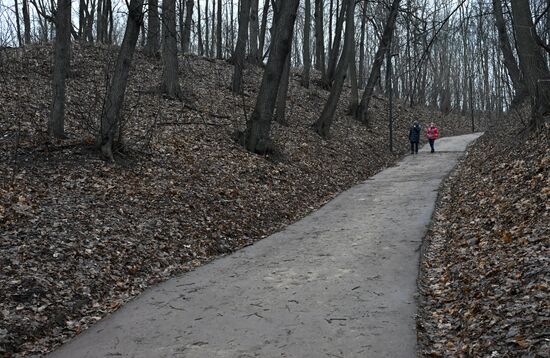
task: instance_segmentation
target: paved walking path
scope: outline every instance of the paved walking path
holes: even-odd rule
[[[50,357],[185,357],[196,358],[237,357],[416,357],[415,297],[420,245],[430,220],[441,181],[455,165],[467,145],[480,134],[473,134],[436,140],[436,154],[426,153],[407,157],[398,164],[341,194],[318,211],[281,231],[251,246],[150,289],[55,352]]]

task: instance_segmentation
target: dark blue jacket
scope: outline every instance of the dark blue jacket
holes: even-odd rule
[[[420,126],[418,124],[411,126],[409,133],[409,138],[410,142],[417,143],[419,142],[421,130]]]

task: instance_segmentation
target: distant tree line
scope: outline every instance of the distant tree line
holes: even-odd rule
[[[427,105],[445,112],[456,111],[465,115],[503,113],[529,100],[532,106],[531,128],[536,130],[542,126],[550,111],[550,0],[444,0],[440,1],[418,0],[167,0],[131,0],[127,6],[110,0],[79,0],[78,17],[72,16],[71,0],[14,0],[9,24],[2,27],[2,38],[22,46],[35,42],[55,41],[53,84],[53,100],[49,131],[53,137],[63,137],[65,79],[68,72],[71,40],[119,45],[120,49],[101,118],[101,132],[98,141],[105,156],[112,159],[129,69],[135,49],[141,47],[148,56],[160,56],[164,62],[160,90],[172,99],[183,100],[179,80],[178,53],[188,53],[232,61],[234,72],[230,86],[235,93],[243,93],[243,69],[247,66],[265,66],[264,75],[253,112],[241,137],[242,144],[250,151],[262,153],[271,151],[270,129],[273,119],[285,125],[285,106],[291,68],[300,73],[302,86],[310,87],[312,70],[318,71],[320,85],[331,93],[313,128],[322,137],[328,136],[343,86],[347,84],[351,89],[349,114],[368,126],[370,101],[374,94],[386,95],[391,85],[394,95],[410,106]],[[128,16],[115,15],[124,8]],[[386,71],[391,61],[395,71]]]

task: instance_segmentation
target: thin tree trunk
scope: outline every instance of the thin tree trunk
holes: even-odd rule
[[[213,59],[215,52],[215,47],[216,39],[215,35],[216,31],[216,0],[212,0],[212,15],[211,34],[211,38],[210,57],[212,57]]]
[[[285,61],[291,47],[291,42],[299,0],[286,0],[285,6],[281,6],[279,10],[272,40],[269,58],[268,59],[254,110],[247,122],[247,126],[246,130],[243,134],[242,143],[249,151],[261,154],[267,153],[273,150],[270,137],[271,122],[273,116],[274,108]]]
[[[321,72],[323,78],[326,76],[325,71],[326,71],[325,62],[324,31],[323,20],[324,15],[323,12],[323,0],[315,0],[315,27],[316,49],[316,55],[315,68]]]
[[[232,81],[232,91],[235,93],[242,93],[242,79],[244,67],[246,46],[248,31],[248,24],[250,16],[250,0],[241,0],[241,7],[239,13],[239,24],[237,44],[234,55],[233,54],[234,69]]]
[[[290,50],[285,61],[277,95],[275,110],[275,120],[279,123],[286,126],[288,123],[286,117],[286,103],[289,85],[291,62],[291,52]]]
[[[185,17],[185,21],[183,35],[182,51],[185,53],[189,52],[190,46],[190,37],[191,33],[192,19],[194,4],[194,0],[187,0],[186,2]]]
[[[267,21],[269,9],[270,0],[265,0],[264,3],[264,8],[263,6],[261,25],[259,41],[259,47],[260,59],[259,57],[260,62],[263,62],[264,54],[265,40],[267,25]]]
[[[393,0],[383,33],[374,61],[368,81],[356,114],[356,119],[368,125],[368,109],[374,88],[380,77],[380,69],[383,62],[385,53],[391,49],[389,47],[395,24],[399,8],[400,0]]]
[[[163,30],[163,48],[162,52],[163,64],[163,69],[161,89],[161,93],[166,94],[169,98],[181,100],[183,96],[179,82],[179,77],[177,53],[176,24],[176,14],[175,12],[176,0],[163,0],[162,4]]]
[[[363,88],[365,80],[365,41],[366,23],[367,11],[366,13],[367,7],[367,0],[365,0],[362,4],[361,28],[360,41],[359,65],[359,88]]]
[[[336,67],[338,60],[338,56],[340,52],[340,48],[343,28],[343,24],[345,16],[346,16],[345,9],[343,8],[336,20],[336,28],[334,33],[333,44],[329,52],[329,59],[328,66],[325,79],[323,77],[323,82],[325,86],[330,87],[333,81]],[[342,7],[345,7],[345,2]]]
[[[201,0],[197,1],[197,15],[198,13],[197,22],[197,26],[198,46],[198,52],[200,56],[204,56],[204,47],[202,35],[201,13],[201,11],[200,6]]]
[[[350,80],[351,84],[351,93],[349,111],[350,114],[353,115],[356,113],[359,102],[358,101],[359,96],[358,91],[358,83],[356,65],[355,42],[353,44],[349,60],[350,60],[349,67],[348,71],[349,71]]]
[[[259,30],[258,15],[259,0],[251,0],[250,11],[250,29],[249,33],[250,33],[249,39],[250,49],[249,61],[254,64],[256,64],[259,62],[260,58],[258,47],[258,34]]]
[[[30,35],[31,28],[29,12],[28,0],[23,0],[22,3],[22,8],[24,27],[24,38],[25,44],[30,44],[31,40]]]
[[[314,125],[314,128],[317,133],[324,138],[328,137],[331,125],[335,114],[342,90],[347,70],[351,63],[350,58],[353,53],[354,39],[354,18],[355,0],[345,0],[347,5],[345,10],[346,16],[346,25],[344,47],[337,68],[334,83],[331,89],[329,96],[320,116]],[[344,6],[341,11],[344,12]]]
[[[311,23],[311,0],[305,0],[305,18],[304,22],[303,51],[303,56],[304,68],[301,81],[301,85],[306,88],[309,88],[310,80],[311,57],[310,50],[310,45]]]
[[[223,58],[222,49],[222,1],[218,0],[217,18],[216,39],[216,56],[219,60]]]
[[[15,10],[16,24],[16,28],[18,44],[19,47],[22,47],[23,45],[21,33],[20,18],[19,11],[19,7],[18,0],[14,0]]]
[[[49,135],[53,138],[61,138],[65,137],[64,130],[65,99],[66,79],[69,68],[70,60],[71,12],[71,0],[58,0],[56,16],[56,31],[55,52],[53,78],[53,87],[52,92],[53,94],[52,107],[48,125],[48,129]]]
[[[209,13],[208,8],[209,0],[206,0],[205,3],[205,43],[204,50],[206,57],[210,56],[210,50],[209,52],[210,44],[210,38],[209,33],[210,29],[209,24]]]
[[[119,52],[112,79],[106,95],[106,102],[103,109],[101,121],[101,127],[99,139],[99,144],[102,154],[108,159],[113,160],[113,149],[114,139],[119,127],[119,121],[120,114],[124,100],[128,76],[143,19],[143,0],[131,0],[129,6],[129,13],[124,38]]]
[[[147,38],[147,42],[145,50],[146,54],[150,56],[154,56],[158,53],[160,46],[160,25],[158,7],[158,0],[148,0],[148,19]]]

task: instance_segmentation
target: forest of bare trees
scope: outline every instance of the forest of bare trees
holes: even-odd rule
[[[178,70],[177,52],[230,60],[235,68],[230,86],[235,93],[242,93],[245,66],[265,65],[264,79],[254,112],[249,120],[243,143],[250,150],[260,152],[269,150],[269,125],[274,116],[285,123],[284,106],[290,72],[300,72],[304,88],[310,85],[312,68],[318,71],[320,84],[331,93],[326,106],[314,127],[321,136],[328,136],[334,109],[339,100],[341,89],[346,84],[352,88],[352,115],[368,126],[369,103],[373,95],[386,95],[389,90],[409,106],[423,105],[438,109],[444,113],[457,112],[474,117],[499,114],[511,110],[526,101],[533,105],[531,127],[539,128],[548,112],[550,45],[550,1],[546,0],[469,0],[454,1],[402,0],[383,1],[307,0],[302,2],[243,0],[184,0],[136,2],[125,3],[109,0],[80,0],[76,9],[62,0],[47,2],[42,0],[2,1],[0,5],[0,45],[14,47],[55,41],[55,69],[53,79],[53,98],[49,132],[53,137],[63,137],[64,78],[68,72],[71,41],[120,45],[120,54],[107,96],[107,105],[100,120],[103,129],[98,142],[103,146],[116,131],[119,110],[123,103],[126,79],[135,46],[151,56],[162,56],[164,69],[159,89],[169,97],[184,100],[178,78],[185,75],[185,69]],[[386,71],[391,63],[394,71]]]

